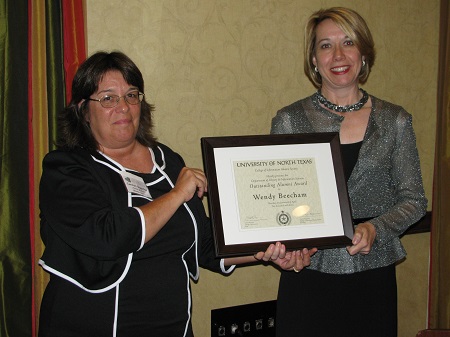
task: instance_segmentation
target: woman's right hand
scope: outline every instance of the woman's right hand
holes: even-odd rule
[[[159,231],[169,220],[183,203],[191,200],[195,193],[201,198],[207,190],[207,182],[206,177],[202,170],[184,167],[180,172],[174,187],[171,191],[163,195],[144,205],[139,207],[142,211],[144,215],[146,231],[145,238],[145,242],[147,242],[156,235]]]
[[[178,177],[175,185],[172,191],[176,193],[180,193],[183,197],[184,202],[190,201],[194,195],[195,192],[200,199],[207,190],[207,180],[205,175],[203,171],[197,168],[193,168],[183,167]]]

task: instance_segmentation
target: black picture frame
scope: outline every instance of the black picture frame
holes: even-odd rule
[[[323,249],[350,245],[354,231],[348,194],[340,148],[339,134],[335,132],[322,133],[205,137],[201,138],[201,145],[204,168],[208,181],[208,203],[217,257],[226,257],[250,255],[260,251],[265,251],[270,244],[277,241],[283,242],[289,250],[317,247]],[[293,162],[307,162],[299,158],[307,158],[314,161],[317,174],[317,182],[322,213],[321,221],[315,224],[313,219],[306,225],[264,227],[273,220],[257,220],[257,226],[264,225],[255,229],[242,229],[244,221],[239,220],[240,209],[246,211],[247,205],[252,209],[253,202],[245,204],[245,210],[236,189],[247,191],[245,186],[243,189],[240,182],[237,187],[235,173],[238,166],[265,165]],[[280,207],[276,202],[269,202],[263,211],[269,211]],[[290,164],[286,169],[297,170],[298,164]],[[272,177],[272,174],[259,173],[263,177]],[[290,179],[288,170],[284,179]],[[280,166],[274,166],[274,170],[280,170]],[[240,160],[247,160],[241,165]],[[285,218],[282,210],[281,215]]]

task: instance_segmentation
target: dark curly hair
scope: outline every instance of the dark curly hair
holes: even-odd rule
[[[144,82],[142,74],[134,62],[127,56],[123,52],[98,52],[92,55],[82,63],[76,73],[72,82],[72,97],[70,102],[67,106],[58,116],[58,135],[56,146],[60,149],[70,150],[80,146],[90,152],[94,152],[98,150],[99,144],[93,135],[89,124],[86,120],[86,116],[89,108],[89,97],[98,90],[98,86],[105,74],[110,71],[119,71],[127,83],[137,87],[139,91],[144,93]],[[139,126],[136,138],[140,143],[146,146],[153,147],[156,143],[156,139],[153,135],[152,130],[153,125],[152,116],[153,106],[145,101],[145,95],[141,107]]]

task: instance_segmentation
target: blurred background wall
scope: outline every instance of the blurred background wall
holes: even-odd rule
[[[87,55],[99,50],[119,50],[125,52],[137,63],[144,75],[147,100],[157,106],[154,114],[156,134],[160,141],[168,145],[183,156],[188,166],[203,167],[201,156],[200,137],[207,136],[261,134],[269,133],[271,119],[278,109],[315,91],[303,72],[303,27],[309,15],[321,7],[345,6],[355,9],[365,18],[374,36],[377,53],[375,64],[365,88],[370,94],[401,105],[413,115],[427,196],[431,201],[435,135],[439,15],[439,0],[381,0],[373,1],[351,0],[143,0],[86,0]],[[199,282],[193,285],[193,323],[196,336],[205,337],[210,335],[210,309],[276,299],[279,272],[271,266],[252,266],[237,269],[230,277],[224,277],[202,269]],[[429,248],[429,233],[406,235],[402,240],[408,252],[408,258],[397,267],[399,296],[399,337],[415,336],[418,331],[426,327]],[[361,301],[356,294],[348,294],[356,304]]]

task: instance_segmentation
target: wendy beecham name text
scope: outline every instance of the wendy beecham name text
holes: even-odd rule
[[[289,159],[234,161],[233,166],[235,185],[241,228],[242,230],[285,226],[309,225],[323,223],[323,215],[317,175],[315,158],[292,158]]]

